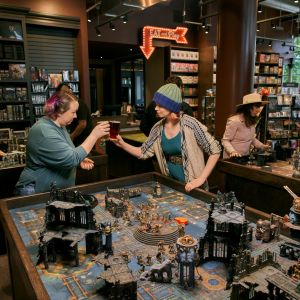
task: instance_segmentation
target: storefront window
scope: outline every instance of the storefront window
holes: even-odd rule
[[[296,37],[294,40],[294,56],[291,60],[290,58],[290,63],[286,64],[284,64],[283,81],[284,82],[300,82],[300,37]]]

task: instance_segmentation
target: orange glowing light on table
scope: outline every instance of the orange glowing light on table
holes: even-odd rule
[[[178,224],[183,225],[187,225],[188,223],[188,219],[184,217],[175,217],[175,220]]]

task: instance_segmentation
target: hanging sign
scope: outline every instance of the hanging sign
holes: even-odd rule
[[[158,27],[149,26],[145,26],[144,28],[143,26],[143,45],[141,46],[140,47],[146,59],[149,59],[155,49],[156,48],[152,46],[152,41],[155,37],[155,39],[174,40],[177,42],[175,43],[183,44],[187,44],[188,42],[184,35],[188,32],[188,28],[184,27],[176,27],[175,29]]]

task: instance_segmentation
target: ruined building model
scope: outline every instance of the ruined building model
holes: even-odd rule
[[[268,242],[275,238],[279,238],[279,225],[281,217],[274,214],[271,214],[271,216],[270,220],[265,220],[259,219],[256,223],[255,237],[257,240],[261,240],[263,242]]]
[[[96,205],[97,199],[90,195],[84,195],[76,191],[69,191],[57,189],[54,185],[51,185],[50,197],[46,204],[46,209],[44,229],[40,234],[39,253],[39,258],[37,264],[43,262],[46,269],[48,268],[49,256],[54,263],[56,260],[56,254],[62,254],[75,257],[77,267],[79,263],[78,252],[78,242],[85,238],[86,246],[86,253],[98,253],[99,247],[99,231],[97,228],[92,207]]]
[[[176,245],[177,249],[177,258],[179,269],[179,282],[181,286],[185,288],[190,287],[194,287],[195,283],[195,267],[198,261],[198,256],[197,252],[198,244],[197,240],[191,236],[187,235],[182,237],[178,238]]]
[[[252,238],[252,231],[248,227],[248,223],[245,218],[244,213],[244,203],[238,203],[233,192],[222,194],[218,192],[217,203],[212,200],[210,207],[207,223],[207,230],[204,237],[200,238],[199,245],[199,253],[200,263],[211,260],[218,260],[227,263],[229,262],[233,254],[237,253],[241,246],[243,250],[248,247],[248,243]]]
[[[99,277],[105,281],[105,285],[103,289],[103,294],[109,299],[124,299],[133,300],[137,299],[137,281],[128,266],[128,261],[121,256],[112,256],[107,258],[100,257],[96,257],[95,261],[96,260],[104,266],[105,271],[101,273]]]
[[[105,197],[105,209],[109,211],[115,218],[119,218],[123,216],[124,213],[128,210],[129,200],[132,196],[133,197],[137,196],[141,194],[141,189],[136,188],[132,188],[126,189],[125,188],[113,189],[107,188],[107,191]]]
[[[282,274],[280,270],[280,266],[277,262],[277,254],[267,249],[254,258],[249,250],[243,250],[239,253],[233,255],[229,266],[229,278],[232,282],[231,300],[250,299],[257,299],[261,300],[266,299],[276,299],[269,295],[273,295],[273,291],[268,288],[272,286],[267,283],[272,277]],[[229,281],[227,287],[229,287],[231,282]],[[293,299],[291,298],[279,298],[282,299]]]

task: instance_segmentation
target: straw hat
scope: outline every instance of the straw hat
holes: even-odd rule
[[[256,93],[250,93],[252,94],[248,94],[243,97],[243,103],[236,106],[239,107],[243,105],[254,104],[259,104],[263,105],[269,103],[269,101],[262,101],[262,98],[260,94]]]

